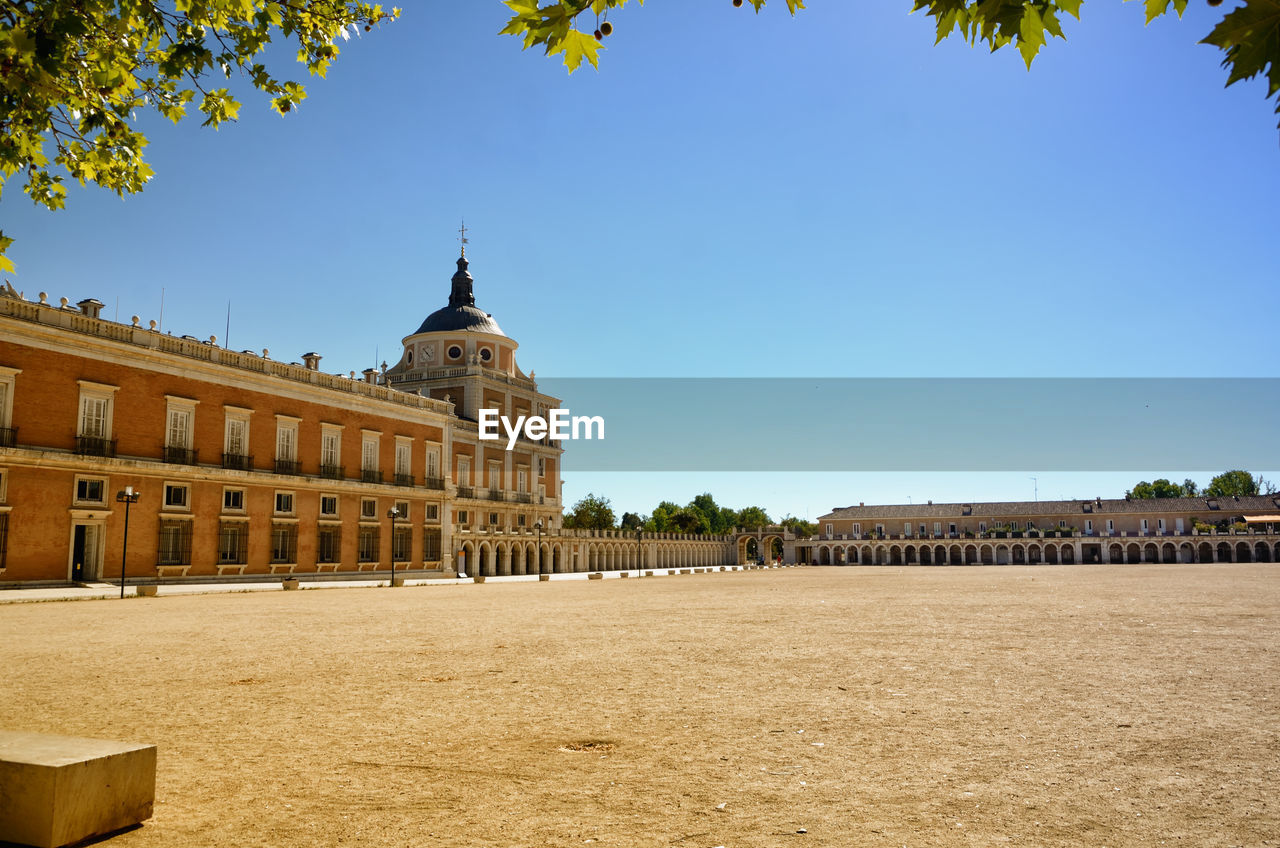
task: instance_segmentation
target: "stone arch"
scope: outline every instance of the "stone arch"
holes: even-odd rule
[[[950,548],[948,562],[952,565],[959,565],[963,564],[963,549],[958,545],[952,545]]]
[[[995,564],[1000,565],[1008,565],[1011,561],[1010,550],[1008,546],[1003,544],[997,544],[995,551]]]
[[[979,557],[981,564],[988,565],[994,564],[994,553],[990,544],[984,544],[979,547]]]
[[[478,558],[474,545],[469,540],[462,543],[458,551],[457,561],[455,565],[458,574],[465,574],[469,576],[474,576]]]
[[[1127,549],[1127,562],[1130,564],[1137,564],[1142,561],[1141,554],[1141,547],[1136,543],[1130,543]]]
[[[1157,545],[1149,542],[1144,545],[1143,550],[1143,561],[1149,563],[1155,563],[1159,561]]]
[[[889,549],[889,565],[903,565],[903,557],[901,547],[897,545],[892,545]]]
[[[1043,552],[1041,546],[1038,544],[1033,544],[1028,547],[1027,555],[1028,559],[1028,564],[1037,565],[1043,563]]]
[[[1232,549],[1230,543],[1224,541],[1218,543],[1216,551],[1218,562],[1233,562]]]
[[[1177,562],[1176,547],[1170,542],[1164,542],[1161,548],[1161,560],[1163,563],[1170,564]]]
[[[1055,565],[1059,564],[1059,554],[1057,546],[1053,544],[1046,544],[1044,550],[1044,559],[1046,564]]]
[[[1075,550],[1075,546],[1071,544],[1065,544],[1061,546],[1060,557],[1062,564],[1074,564],[1076,561]]]
[[[496,554],[494,547],[487,541],[480,544],[477,554],[477,574],[484,576],[495,576]]]
[[[964,546],[964,565],[972,565],[977,564],[979,556],[977,546],[972,544]]]
[[[1182,541],[1178,548],[1178,562],[1188,564],[1195,562],[1195,554],[1194,547],[1190,542]]]
[[[1214,562],[1213,546],[1208,542],[1201,542],[1198,548],[1198,552],[1199,562],[1206,563],[1210,563]]]
[[[909,565],[913,565],[917,564],[917,551],[915,545],[908,545],[904,547],[903,552],[904,564]]]
[[[1124,555],[1124,550],[1122,545],[1118,543],[1111,543],[1108,548],[1108,557],[1111,563],[1123,563]]]
[[[1241,562],[1245,563],[1253,561],[1252,551],[1248,542],[1241,541],[1236,544],[1236,562]]]

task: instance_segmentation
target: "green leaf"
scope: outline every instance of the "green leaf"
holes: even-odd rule
[[[595,39],[593,35],[575,30],[570,30],[560,41],[558,46],[549,52],[564,52],[564,63],[571,74],[581,65],[582,60],[586,58],[592,66],[598,69],[598,52],[602,49],[603,45]]]
[[[1265,75],[1268,80],[1268,97],[1275,97],[1280,91],[1280,0],[1249,0],[1245,4],[1233,10],[1200,42],[1215,45],[1226,52],[1221,65],[1229,70],[1227,85],[1259,75]],[[1276,111],[1280,114],[1280,103]]]
[[[1017,46],[1029,70],[1032,62],[1039,50],[1046,42],[1044,33],[1045,25],[1039,12],[1033,4],[1027,3],[1024,7],[1020,26]]]

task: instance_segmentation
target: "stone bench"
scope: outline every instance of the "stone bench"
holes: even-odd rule
[[[156,746],[26,732],[0,730],[0,840],[45,848],[57,848],[141,823],[152,815],[155,794]]]

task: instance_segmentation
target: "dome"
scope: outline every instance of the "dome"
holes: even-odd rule
[[[467,270],[468,263],[464,255],[457,260],[458,271],[452,276],[452,288],[448,305],[430,314],[417,330],[416,334],[439,332],[467,331],[506,336],[491,315],[476,307],[473,289],[473,279]]]
[[[450,331],[471,331],[506,336],[497,323],[491,316],[474,306],[447,306],[438,310],[427,317],[416,332],[416,334]]]

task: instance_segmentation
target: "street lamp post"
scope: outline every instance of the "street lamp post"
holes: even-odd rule
[[[541,576],[541,536],[544,524],[542,520],[538,519],[535,523],[534,527],[537,532],[536,561],[537,575]]]
[[[391,521],[391,579],[388,587],[395,587],[396,552],[395,547],[396,518],[401,517],[398,507],[394,507],[388,510],[388,516]]]
[[[116,501],[126,504],[126,513],[122,549],[121,572],[121,585],[120,596],[122,600],[125,595],[125,583],[127,548],[130,506],[138,501],[140,493],[134,491],[133,486],[128,486],[123,490],[117,493]]]

